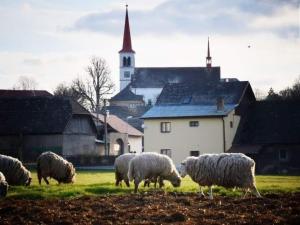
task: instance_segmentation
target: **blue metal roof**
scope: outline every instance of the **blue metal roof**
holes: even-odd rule
[[[228,115],[237,105],[235,104],[227,104],[224,106],[224,110],[220,111],[217,111],[216,105],[158,105],[153,107],[148,111],[141,117],[142,119],[151,118],[163,118],[184,117],[195,117],[224,116]]]

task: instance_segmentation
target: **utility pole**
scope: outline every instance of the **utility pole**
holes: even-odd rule
[[[105,134],[104,139],[105,147],[104,145],[105,149],[105,155],[108,156],[109,154],[107,143],[107,114],[106,103],[106,99],[104,99],[104,124]]]

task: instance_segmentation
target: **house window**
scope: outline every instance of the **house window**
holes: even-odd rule
[[[161,133],[170,133],[171,131],[171,122],[161,122]]]
[[[280,149],[279,152],[279,159],[282,160],[287,160],[287,151],[284,149]]]
[[[230,128],[233,128],[233,121],[230,121]]]
[[[200,154],[200,152],[198,151],[190,151],[190,156],[193,156],[198,157]]]
[[[130,78],[130,72],[129,71],[125,71],[124,74],[124,78]]]
[[[163,154],[169,156],[171,159],[172,154],[171,153],[171,149],[161,149],[161,154]]]
[[[199,125],[199,121],[190,121],[189,124],[190,127],[198,127]]]

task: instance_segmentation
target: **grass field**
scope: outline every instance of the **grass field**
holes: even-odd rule
[[[133,192],[133,183],[129,189],[123,183],[123,187],[115,187],[114,183],[115,181],[113,171],[77,171],[76,182],[73,184],[64,184],[58,185],[55,180],[50,180],[50,185],[48,186],[43,182],[41,186],[38,183],[36,173],[32,171],[32,176],[33,178],[31,186],[27,187],[20,186],[10,187],[8,197],[19,198],[34,199],[57,198],[61,198],[78,197],[86,195],[92,196],[95,195],[118,194],[124,194]],[[300,176],[257,176],[256,178],[258,190],[263,194],[270,193],[295,192],[300,192]],[[166,181],[165,184],[164,190],[168,191],[187,192],[197,192],[199,189],[197,184],[192,181],[188,176],[182,180],[181,188],[173,188],[170,183]],[[230,189],[225,189],[221,187],[213,187],[214,194],[234,196],[243,194],[239,190],[234,191]],[[142,191],[147,191],[154,187],[147,188],[143,188],[143,184],[141,182],[139,190]]]

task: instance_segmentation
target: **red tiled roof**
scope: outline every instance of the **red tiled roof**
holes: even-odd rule
[[[124,28],[123,45],[122,50],[118,51],[121,53],[122,52],[130,52],[135,53],[133,49],[132,48],[131,41],[130,28],[128,14],[127,6],[126,7],[125,25]]]
[[[0,89],[0,97],[33,97],[37,96],[41,97],[46,96],[50,97],[53,96],[52,94],[47,91],[43,90],[8,90]]]
[[[143,136],[143,133],[133,127],[129,124],[118,117],[110,114],[107,118],[107,122],[109,126],[110,126],[114,129],[120,133],[128,133],[128,135],[137,136]],[[104,116],[101,114],[99,114],[99,120],[102,122],[104,122]],[[93,118],[97,118],[97,115],[94,113],[91,114],[95,117]]]

